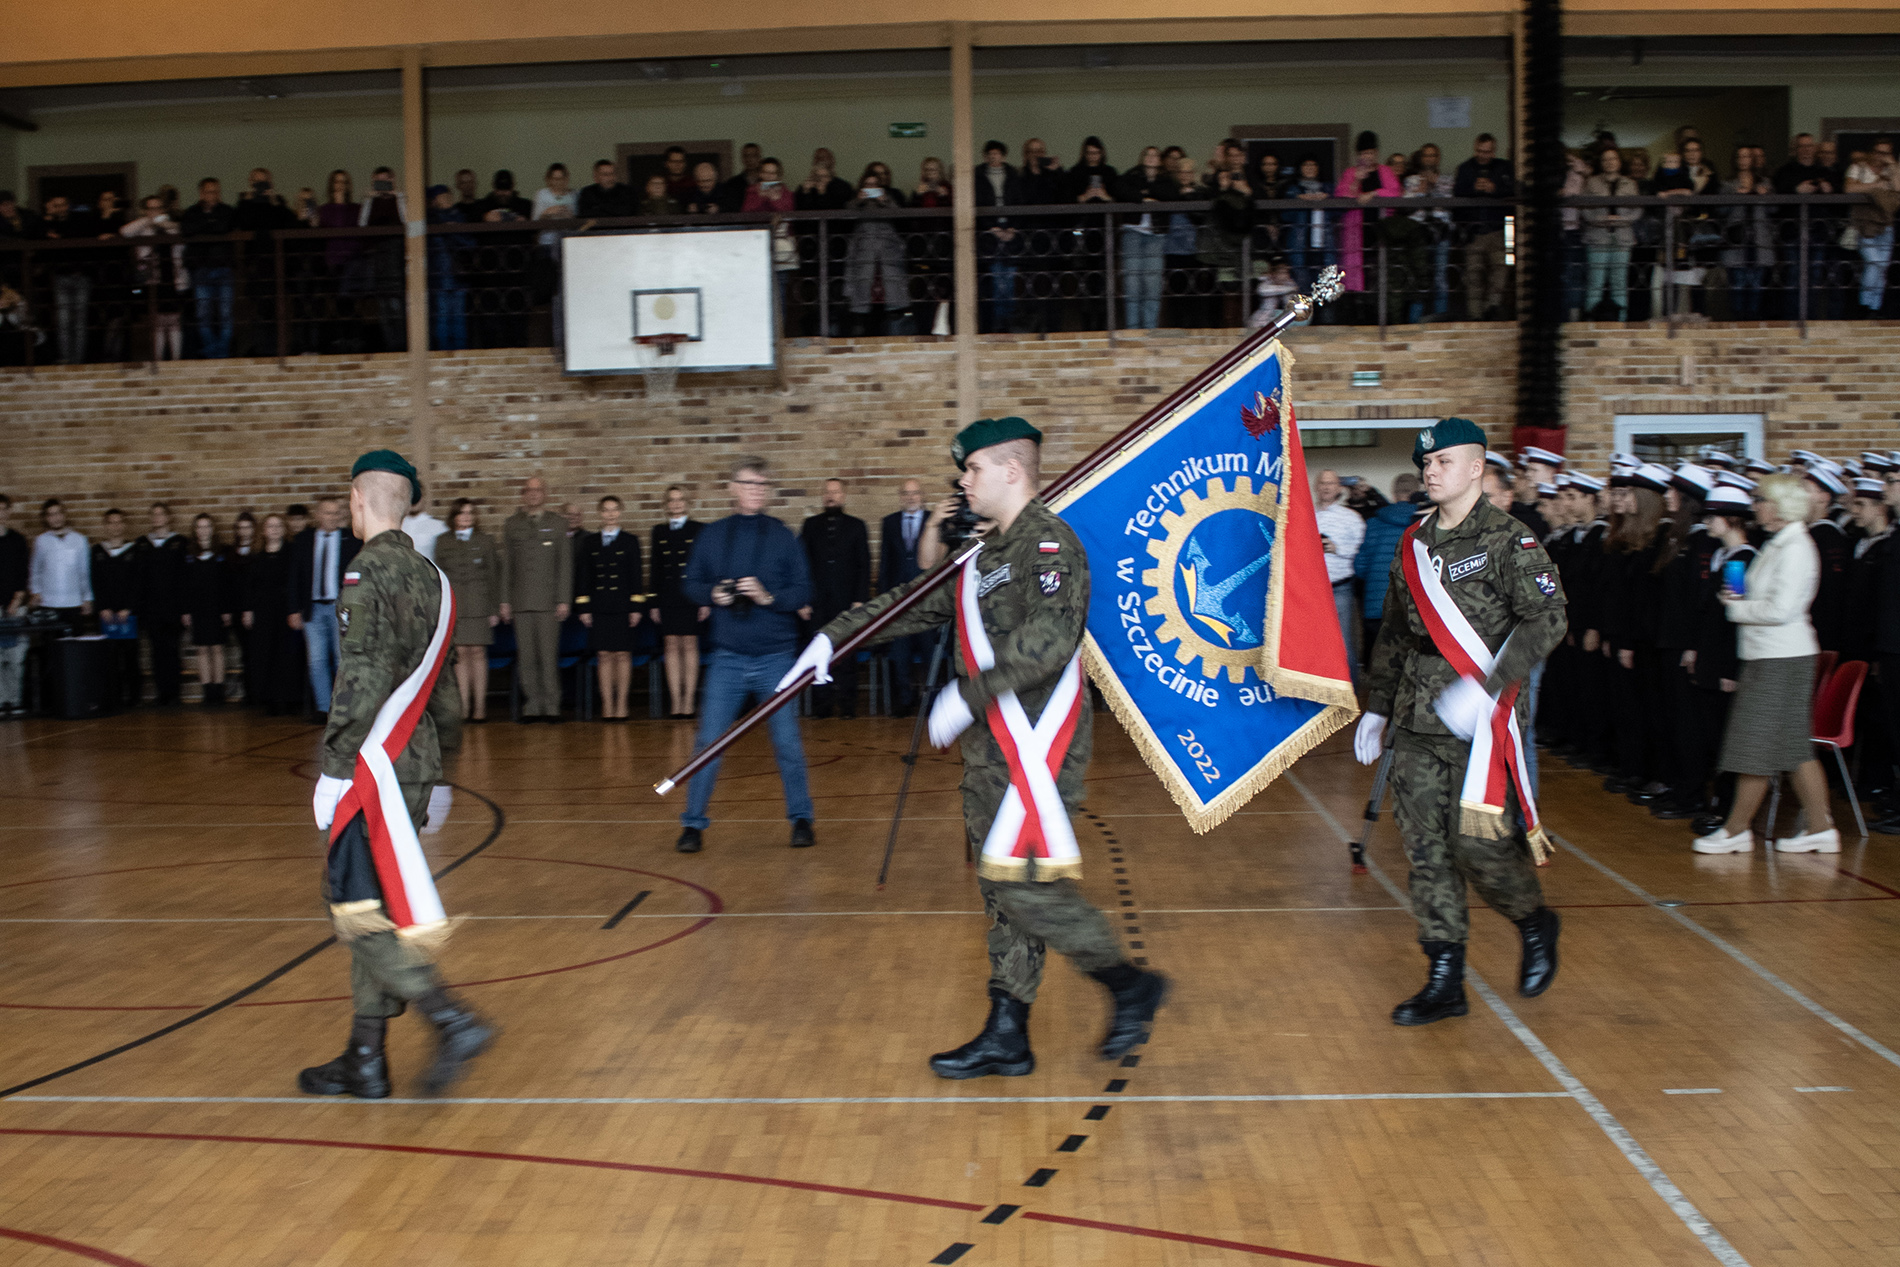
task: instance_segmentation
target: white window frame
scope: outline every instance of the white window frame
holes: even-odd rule
[[[1710,413],[1706,414],[1619,414],[1614,416],[1613,449],[1618,452],[1633,452],[1633,438],[1638,435],[1733,434],[1743,437],[1746,457],[1764,458],[1764,414]]]

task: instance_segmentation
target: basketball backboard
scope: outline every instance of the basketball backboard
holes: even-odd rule
[[[567,237],[563,243],[563,368],[569,374],[628,374],[648,372],[653,362],[636,341],[662,335],[685,336],[668,354],[674,370],[704,371],[770,368],[776,363],[776,310],[769,229],[747,228],[587,234]]]

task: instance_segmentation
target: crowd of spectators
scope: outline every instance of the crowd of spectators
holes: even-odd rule
[[[1560,455],[1532,446],[1514,461],[1488,453],[1484,495],[1542,540],[1559,572],[1570,619],[1566,639],[1528,679],[1534,728],[1525,752],[1536,781],[1538,749],[1604,776],[1604,789],[1645,807],[1659,819],[1693,822],[1698,853],[1742,852],[1753,846],[1749,827],[1773,776],[1788,775],[1808,829],[1776,844],[1784,850],[1840,848],[1828,803],[1828,776],[1810,744],[1816,697],[1837,673],[1866,677],[1859,691],[1855,746],[1847,752],[1878,832],[1900,835],[1900,553],[1893,528],[1900,513],[1900,451],[1871,451],[1841,462],[1801,449],[1781,468],[1710,446],[1672,467],[1615,454],[1606,479],[1570,467]],[[1355,667],[1372,651],[1399,538],[1427,504],[1414,475],[1398,476],[1389,501],[1366,480],[1321,469],[1313,494],[1342,634]]]
[[[1336,175],[1330,157],[1222,138],[1201,159],[1180,146],[1149,146],[1118,170],[1099,137],[1085,137],[1066,167],[1041,139],[987,142],[966,183],[980,209],[981,328],[987,331],[1231,326],[1264,322],[1329,264],[1343,269],[1349,296],[1321,320],[1410,322],[1511,317],[1513,247],[1506,228],[1519,192],[1517,171],[1488,133],[1454,164],[1433,144],[1385,154],[1375,133],[1362,132]],[[59,193],[34,210],[0,190],[0,269],[0,363],[20,362],[30,341],[40,362],[401,349],[406,341],[402,226],[411,214],[391,168],[377,167],[360,193],[349,171],[330,172],[323,190],[278,191],[269,169],[254,169],[233,203],[216,177],[199,182],[195,202],[164,186],[129,205],[112,189],[79,204]],[[675,145],[636,190],[616,160],[600,158],[578,187],[565,163],[550,164],[531,199],[503,169],[483,189],[470,168],[427,190],[431,347],[446,350],[553,340],[561,239],[582,224],[627,217],[771,216],[788,334],[948,333],[950,218],[888,216],[892,210],[950,210],[960,180],[940,158],[924,158],[913,180],[874,160],[846,181],[830,148],[817,148],[802,171],[748,143],[730,176]],[[1846,154],[1804,132],[1792,138],[1789,158],[1770,173],[1759,145],[1737,145],[1721,171],[1694,128],[1681,128],[1656,158],[1603,134],[1569,158],[1568,197],[1672,199],[1671,203],[1564,208],[1565,306],[1571,320],[1737,320],[1804,315],[1818,318],[1877,315],[1885,308],[1900,177],[1888,136]],[[1787,203],[1748,206],[1749,197],[1864,194],[1863,204],[1808,216]],[[1002,208],[1197,203],[1192,209],[1008,216]],[[33,277],[22,276],[20,249],[38,242],[112,241],[117,248],[37,250]],[[337,237],[289,240],[285,275],[275,271],[270,235],[296,229],[330,229]],[[458,234],[454,226],[519,223],[521,234]],[[1404,208],[1406,200],[1453,198],[1498,204]],[[824,230],[806,215],[840,213]]]

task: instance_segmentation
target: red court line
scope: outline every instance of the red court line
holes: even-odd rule
[[[225,1143],[313,1147],[350,1151],[380,1152],[594,1169],[729,1182],[970,1212],[986,1211],[989,1205],[869,1189],[751,1175],[584,1158],[422,1146],[289,1137],[262,1137],[183,1133],[83,1130],[54,1128],[0,1128],[0,1135]],[[1025,1211],[1022,1218],[1067,1226],[1231,1250],[1252,1255],[1330,1267],[1372,1267],[1366,1263],[1184,1233]]]
[[[1839,874],[1848,876],[1877,889],[1891,897],[1900,898],[1900,889],[1896,889],[1862,875],[1836,867]]]
[[[1020,1216],[1024,1219],[1230,1250],[1253,1255],[1329,1267],[1370,1267],[1357,1260],[1348,1260],[1184,1233],[1035,1212],[1027,1211]]]
[[[613,955],[558,967],[479,980],[449,983],[449,988],[463,988],[529,979],[573,971],[618,961],[668,945],[710,926],[725,907],[717,892],[688,880],[632,867],[567,859],[488,854],[488,859],[566,865],[619,871],[672,882],[694,890],[707,899],[708,913],[686,928],[668,936]],[[195,1011],[205,1005],[45,1005],[0,1003],[0,1010],[35,1010],[101,1012],[138,1012],[168,1010]],[[296,1005],[347,1000],[350,996],[321,996],[317,997],[242,1002],[234,1005],[239,1008]],[[173,867],[212,865],[208,863],[164,864]],[[225,861],[271,861],[280,859],[241,859]],[[130,870],[164,869],[164,865]],[[692,918],[683,914],[677,918]]]
[[[100,1249],[53,1237],[6,1227],[0,1227],[0,1238],[7,1238],[33,1245],[59,1250],[79,1257],[120,1267],[147,1267],[140,1262]]]

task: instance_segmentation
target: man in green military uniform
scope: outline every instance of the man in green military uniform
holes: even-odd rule
[[[558,666],[560,625],[568,616],[573,586],[572,546],[565,516],[546,507],[547,489],[542,476],[534,475],[522,482],[521,507],[504,523],[500,552],[500,618],[514,627],[517,646],[517,664],[522,686],[521,723],[561,721],[561,698]]]
[[[960,626],[954,679],[939,695],[929,714],[931,742],[945,748],[960,735],[964,769],[961,785],[967,834],[980,853],[979,884],[989,917],[990,1013],[983,1031],[969,1043],[931,1058],[932,1069],[944,1078],[1026,1075],[1035,1068],[1027,1031],[1028,1011],[1038,992],[1047,948],[1055,948],[1108,989],[1114,1012],[1100,1050],[1104,1058],[1119,1058],[1143,1038],[1168,989],[1165,977],[1130,965],[1104,914],[1087,901],[1076,884],[1081,862],[1068,816],[1079,806],[1092,745],[1090,707],[1078,655],[1088,613],[1089,577],[1084,551],[1074,532],[1037,497],[1041,433],[1020,418],[983,419],[960,432],[952,449],[971,510],[984,520],[983,547],[955,585],[942,585],[880,634],[881,642],[956,622]],[[810,667],[825,681],[833,647],[920,583],[920,577],[834,619],[815,637],[785,680]]]
[[[421,487],[413,467],[392,450],[378,450],[360,457],[353,468],[350,504],[354,530],[365,544],[342,577],[337,616],[342,633],[339,669],[322,748],[322,771],[313,802],[314,818],[329,840],[324,887],[337,937],[350,947],[354,1016],[348,1048],[335,1061],[301,1071],[298,1086],[308,1094],[382,1098],[391,1094],[384,1042],[387,1021],[413,1002],[438,1033],[437,1055],[423,1082],[431,1094],[446,1088],[494,1036],[494,1029],[446,992],[431,959],[449,931],[417,837],[431,790],[442,777],[442,752],[460,746],[460,703],[450,662],[453,604],[450,588],[435,566],[419,554],[399,524]]]
[[[1393,1012],[1395,1024],[1419,1025],[1468,1012],[1463,986],[1464,951],[1468,934],[1467,883],[1521,931],[1520,994],[1534,998],[1548,988],[1557,970],[1558,916],[1544,905],[1533,864],[1547,848],[1517,753],[1517,735],[1528,728],[1528,694],[1518,688],[1565,634],[1565,601],[1554,565],[1536,537],[1481,495],[1486,443],[1482,430],[1467,420],[1450,417],[1419,433],[1413,456],[1434,509],[1408,530],[1391,565],[1388,595],[1370,667],[1368,701],[1355,740],[1355,754],[1367,765],[1381,758],[1388,721],[1396,721],[1392,773],[1398,819],[1411,868],[1410,897],[1430,971],[1427,986]]]

